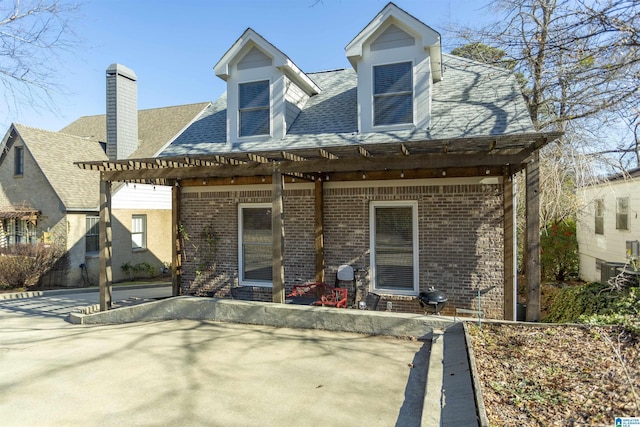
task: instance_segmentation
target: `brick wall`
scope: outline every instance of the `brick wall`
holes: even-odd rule
[[[449,300],[443,314],[454,314],[455,308],[478,309],[478,288],[481,293],[481,306],[489,318],[503,318],[503,260],[502,185],[421,185],[397,187],[343,188],[326,184],[324,192],[325,281],[333,285],[338,265],[349,264],[358,270],[364,290],[368,290],[369,270],[369,206],[371,201],[418,201],[419,271],[420,291],[434,286],[445,293]],[[186,258],[183,262],[182,290],[186,294],[201,294],[267,301],[271,301],[271,288],[233,289],[238,285],[237,254],[238,203],[271,203],[270,191],[248,191],[210,192],[204,191],[197,193],[184,193],[182,200],[182,223],[191,240],[185,242]],[[315,274],[313,189],[308,189],[285,190],[285,285],[288,293],[292,285],[313,281]],[[195,247],[202,243],[198,236],[199,230],[209,223],[219,235],[215,272],[202,271],[197,275],[198,258]],[[392,311],[423,313],[415,297],[382,295],[376,309],[384,311],[391,300]]]

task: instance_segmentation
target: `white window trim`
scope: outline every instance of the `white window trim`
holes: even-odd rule
[[[248,208],[271,208],[274,206],[270,203],[239,203],[238,206],[238,281],[241,286],[249,286],[270,288],[273,287],[273,282],[244,280],[243,273],[244,267],[243,269],[244,263],[242,247],[243,237],[243,209]]]
[[[416,89],[415,60],[397,60],[389,62],[373,63],[370,68],[371,77],[370,98],[370,113],[372,130],[376,131],[399,130],[413,129],[415,126],[417,118],[416,111],[417,107],[416,102]],[[380,66],[397,64],[411,62],[412,84],[412,123],[402,123],[387,125],[375,125],[375,108],[374,104],[375,96],[375,73],[374,68]]]
[[[370,291],[384,294],[403,295],[413,296],[418,295],[419,289],[419,270],[418,211],[418,201],[370,201],[370,208],[369,229],[370,239],[370,270],[371,276],[370,287]],[[413,290],[403,290],[383,288],[376,287],[375,241],[375,207],[412,207],[413,261],[414,268],[413,275]]]
[[[131,246],[132,251],[137,252],[143,251],[147,250],[147,214],[133,214],[131,219],[132,223],[131,238]],[[133,232],[133,221],[137,218],[141,218],[142,222],[143,230],[140,232]],[[133,246],[134,241],[133,236],[136,235],[142,235],[142,246],[138,247]]]
[[[274,117],[273,110],[274,112],[273,93],[273,83],[271,78],[262,78],[258,79],[248,80],[238,82],[236,88],[237,101],[236,116],[236,131],[237,139],[244,142],[259,141],[263,141],[272,138],[274,125],[273,121]],[[264,81],[268,82],[269,92],[269,132],[266,134],[241,136],[240,101],[240,85],[261,82]]]

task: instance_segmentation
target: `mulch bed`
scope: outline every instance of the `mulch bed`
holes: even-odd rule
[[[553,426],[614,425],[615,417],[639,417],[640,411],[640,338],[617,327],[540,326],[483,323],[481,329],[475,324],[468,324],[484,401],[491,426]]]

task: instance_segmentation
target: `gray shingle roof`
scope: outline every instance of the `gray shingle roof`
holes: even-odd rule
[[[357,77],[355,71],[348,69],[307,74],[322,90],[321,94],[311,97],[288,131],[285,139],[228,144],[226,140],[226,95],[222,95],[206,112],[162,152],[160,156],[191,155],[322,147],[391,142],[422,141],[453,138],[515,134],[535,131],[515,79],[510,73],[504,70],[451,55],[443,55],[445,71],[443,80],[434,84],[432,94],[432,108],[431,125],[428,131],[411,130],[358,134],[357,119]]]
[[[98,142],[66,134],[38,129],[16,124],[14,126],[22,140],[54,190],[67,209],[95,209],[99,204],[99,172],[81,170],[74,162],[94,160],[107,160],[107,156]]]

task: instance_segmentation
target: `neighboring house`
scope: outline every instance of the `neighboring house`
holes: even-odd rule
[[[357,270],[358,285],[349,289],[350,303],[379,300],[377,309],[422,313],[416,296],[435,285],[450,298],[444,313],[479,307],[491,318],[515,318],[515,294],[513,175],[526,168],[530,202],[527,212],[532,231],[526,243],[532,265],[528,282],[533,290],[539,285],[537,185],[537,150],[562,134],[535,132],[515,78],[505,70],[441,53],[440,34],[391,2],[346,46],[346,54],[353,68],[304,74],[290,58],[254,31],[248,28],[213,67],[216,75],[227,82],[227,92],[156,158],[137,162],[84,162],[83,168],[101,171],[104,183],[143,179],[172,185],[174,237],[183,244],[174,246],[174,293],[282,302],[293,285],[323,280],[333,285],[339,265],[348,264]]]
[[[640,241],[640,220],[637,215],[640,210],[640,168],[636,168],[624,174],[614,175],[595,185],[584,187],[579,190],[584,208],[579,212],[577,220],[577,235],[580,259],[580,278],[587,281],[604,281],[617,271],[614,266],[629,263],[629,255],[638,256],[638,241]],[[607,263],[614,263],[608,267]]]
[[[104,161],[156,155],[207,108],[210,103],[203,103],[138,111],[136,105],[136,78],[132,71],[120,65],[113,65],[107,71],[107,84],[108,98],[106,115],[82,117],[58,132],[47,131],[16,124],[12,124],[1,143],[0,168],[0,209],[2,244],[35,243],[44,239],[66,245],[69,261],[61,286],[97,284],[99,272],[99,241],[100,173],[80,170],[74,162],[100,159]],[[113,281],[127,279],[130,273],[119,267],[127,263],[133,265],[147,262],[158,274],[163,266],[171,261],[171,193],[170,188],[138,182],[114,188],[113,201]]]

